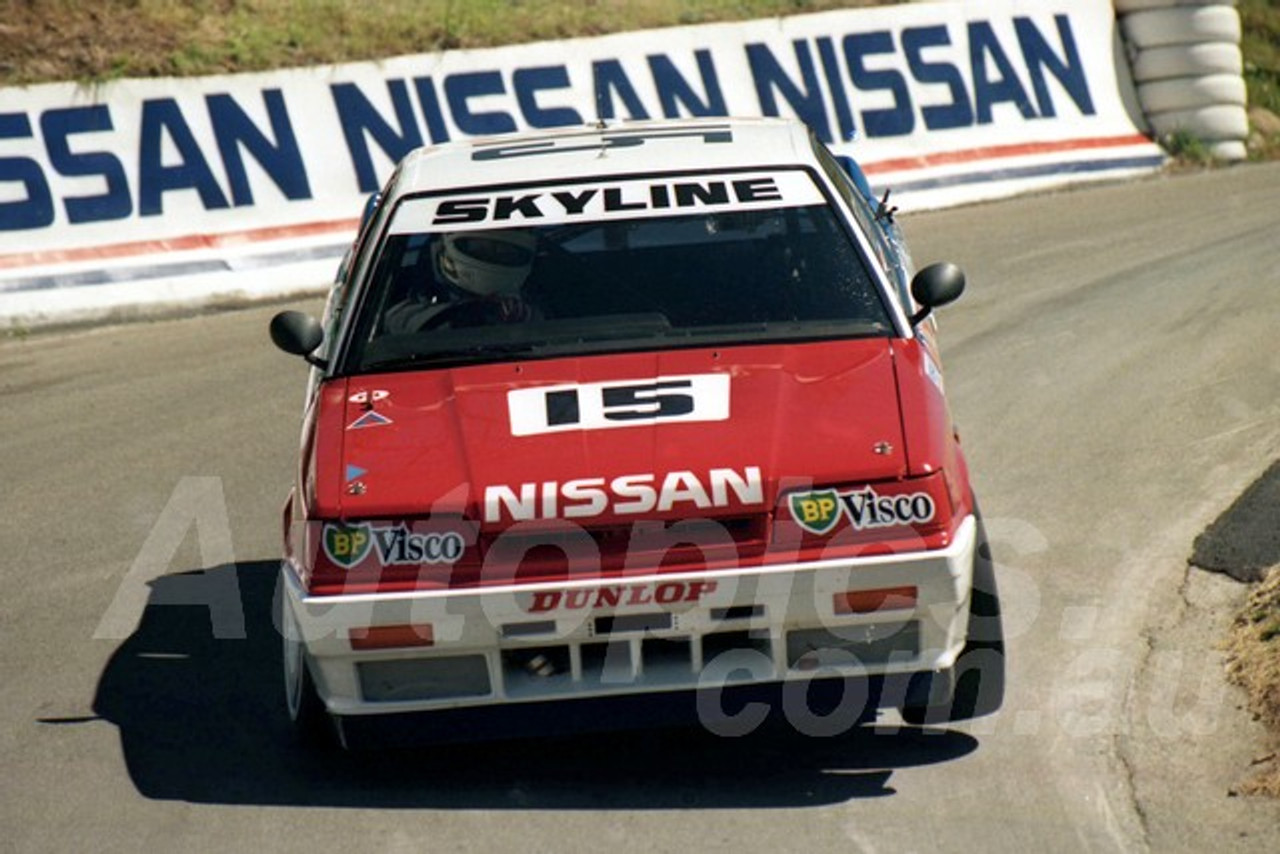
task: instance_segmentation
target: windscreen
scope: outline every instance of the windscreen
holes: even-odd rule
[[[395,213],[371,269],[345,367],[352,373],[490,361],[643,350],[890,335],[893,327],[869,268],[851,233],[806,171],[647,178],[408,199]]]

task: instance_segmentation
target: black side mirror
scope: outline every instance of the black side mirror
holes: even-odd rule
[[[318,367],[325,367],[323,360],[314,358],[310,354],[320,346],[324,338],[323,326],[314,317],[299,311],[284,311],[274,316],[270,322],[269,331],[273,343],[284,352],[294,355],[302,356],[310,363]]]
[[[919,271],[912,280],[911,291],[913,298],[921,305],[921,309],[909,319],[913,327],[929,316],[933,309],[950,303],[959,298],[965,289],[966,281],[965,275],[959,266],[949,262],[943,262],[930,265]]]

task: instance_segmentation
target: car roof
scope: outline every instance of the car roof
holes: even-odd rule
[[[416,149],[403,159],[392,194],[401,195],[451,188],[513,184],[527,182],[535,174],[540,180],[588,175],[603,176],[655,171],[716,170],[816,163],[807,127],[797,120],[782,118],[696,118],[692,119],[603,122],[524,133],[488,136]]]

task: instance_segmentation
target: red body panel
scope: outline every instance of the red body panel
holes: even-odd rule
[[[926,335],[918,335],[915,339],[894,341],[894,352],[908,457],[908,476],[917,477],[940,471],[945,475],[954,514],[968,513],[972,508],[967,470],[943,387],[938,355],[931,338]]]
[[[361,468],[362,493],[341,495],[340,515],[344,518],[383,518],[435,512],[483,519],[480,504],[485,487],[652,473],[660,480],[669,472],[759,468],[766,486],[761,509],[772,507],[781,481],[791,485],[899,478],[907,472],[889,339],[869,339],[840,342],[690,350],[488,365],[441,371],[368,376],[352,379],[347,398],[369,395],[381,398],[371,404],[343,400],[345,426],[341,467],[330,457],[323,459],[324,477],[332,480],[348,466]],[[513,437],[508,418],[507,393],[517,388],[707,373],[730,374],[730,416],[726,421],[653,423],[606,430],[591,429]],[[372,411],[378,414],[369,426],[351,427]],[[339,394],[328,393],[322,406],[337,406]],[[614,517],[608,510],[592,520],[605,522]],[[324,411],[320,422],[331,425],[333,416]],[[652,517],[689,515],[677,510]],[[887,443],[890,453],[875,452]]]
[[[877,339],[673,351],[499,364],[340,379],[324,384],[304,428],[300,501],[291,502],[290,550],[303,577],[310,577],[322,555],[315,520],[451,519],[468,543],[467,556],[455,566],[361,579],[362,573],[341,573],[323,586],[393,589],[481,584],[477,532],[511,528],[511,518],[486,519],[485,490],[492,487],[551,489],[554,505],[537,504],[539,519],[520,522],[524,529],[562,530],[567,521],[597,529],[651,520],[758,518],[736,552],[690,554],[684,559],[703,566],[939,548],[949,542],[951,520],[969,510],[967,480],[938,375],[921,340]],[[727,373],[730,405],[727,420],[649,423],[619,429],[580,429],[514,437],[508,412],[508,392],[519,389]],[[787,494],[819,487],[892,482],[938,474],[950,504],[929,529],[817,538],[796,533],[785,506]],[[685,503],[636,515],[615,513],[611,506],[568,521],[564,510],[575,505],[557,490],[578,478],[606,484],[617,478],[645,474],[655,488],[674,473],[689,472],[705,482],[711,471],[759,472],[759,500],[743,504],[731,489],[723,505],[705,509]],[[675,567],[684,562],[668,549],[656,558]],[[544,567],[553,576],[566,571],[561,561]],[[520,578],[543,577],[535,570],[520,569]],[[608,557],[591,571],[610,570]],[[634,540],[626,560],[637,560]]]

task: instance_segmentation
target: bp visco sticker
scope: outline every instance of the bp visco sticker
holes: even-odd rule
[[[932,521],[936,512],[935,502],[931,496],[923,492],[908,494],[882,495],[870,487],[843,492],[832,489],[791,494],[787,505],[795,522],[808,532],[821,535],[831,532],[844,517],[857,531],[924,524]]]
[[[328,523],[323,528],[322,541],[324,552],[331,562],[345,569],[351,569],[362,563],[370,553],[376,553],[382,566],[396,566],[430,564],[452,564],[461,558],[465,549],[465,539],[456,531],[416,533],[403,524],[378,526],[371,523],[349,524]]]

